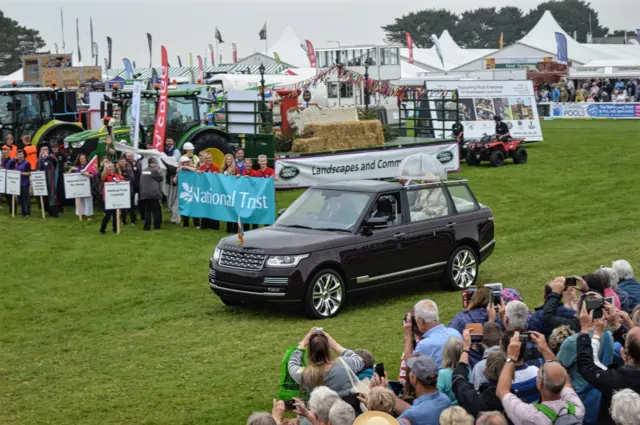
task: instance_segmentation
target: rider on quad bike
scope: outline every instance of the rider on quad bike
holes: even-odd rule
[[[509,140],[511,137],[510,131],[508,125],[502,121],[502,118],[498,115],[494,115],[494,120],[496,124],[495,129],[495,134],[494,136],[496,140],[505,142]]]

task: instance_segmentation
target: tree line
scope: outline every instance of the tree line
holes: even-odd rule
[[[562,28],[571,36],[577,31],[578,42],[586,43],[586,33],[591,32],[594,38],[610,35],[624,36],[625,30],[610,31],[610,29],[601,25],[597,13],[590,4],[582,0],[565,0],[561,1],[546,1],[525,14],[520,8],[509,6],[500,8],[486,7],[466,11],[459,15],[445,9],[427,9],[413,12],[396,19],[394,23],[382,27],[386,34],[387,42],[406,45],[405,32],[409,32],[416,46],[422,48],[432,47],[431,34],[439,35],[447,29],[456,43],[465,48],[498,48],[500,35],[503,34],[504,46],[514,43],[526,35],[537,23],[545,11],[549,10]],[[636,38],[635,32],[627,31],[628,37]]]
[[[0,75],[8,75],[20,69],[22,66],[21,56],[35,53],[40,49],[44,48],[46,44],[43,38],[39,35],[39,31],[22,26],[16,21],[5,16],[0,9]]]

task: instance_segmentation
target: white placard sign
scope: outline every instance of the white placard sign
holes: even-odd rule
[[[64,179],[65,195],[66,199],[70,199],[88,197],[92,197],[91,190],[91,186],[89,178],[79,173],[68,173],[64,175]]]
[[[413,147],[379,150],[370,150],[341,154],[310,156],[277,159],[275,165],[279,180],[275,181],[276,188],[284,188],[307,187],[322,183],[366,179],[395,178],[397,168],[405,157],[413,154],[422,153],[434,156],[440,161],[447,172],[454,172],[459,170],[460,161],[458,144],[454,142],[446,142]]]
[[[33,194],[33,196],[39,197],[40,196],[48,196],[48,187],[46,183],[46,177],[44,171],[35,171],[31,173],[31,183]]]
[[[475,80],[471,81],[426,81],[427,90],[458,90],[459,111],[464,129],[464,136],[466,140],[481,138],[485,134],[491,135],[495,133],[495,124],[493,117],[498,114],[509,127],[512,137],[517,138],[523,138],[527,141],[542,141],[543,139],[532,81],[490,81]],[[442,118],[437,116],[440,108],[432,100],[432,124],[436,132],[435,137],[452,137],[450,128],[452,123],[446,122],[447,128],[444,135],[437,129],[442,129]]]
[[[10,170],[6,170],[6,193],[10,195],[15,195],[20,196],[20,181],[21,175],[20,171]]]
[[[6,185],[6,170],[4,169],[0,169],[0,194],[5,193]]]
[[[130,182],[121,182],[117,183],[104,183],[105,203],[105,210],[122,209],[127,209],[131,208]]]

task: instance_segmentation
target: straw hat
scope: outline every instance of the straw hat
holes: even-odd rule
[[[354,425],[398,425],[398,421],[388,414],[383,412],[375,411],[368,411],[359,416],[353,424]]]

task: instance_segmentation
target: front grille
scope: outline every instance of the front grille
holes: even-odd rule
[[[249,253],[227,250],[221,250],[219,261],[218,261],[221,266],[246,270],[260,270],[262,269],[267,256],[261,254]]]

